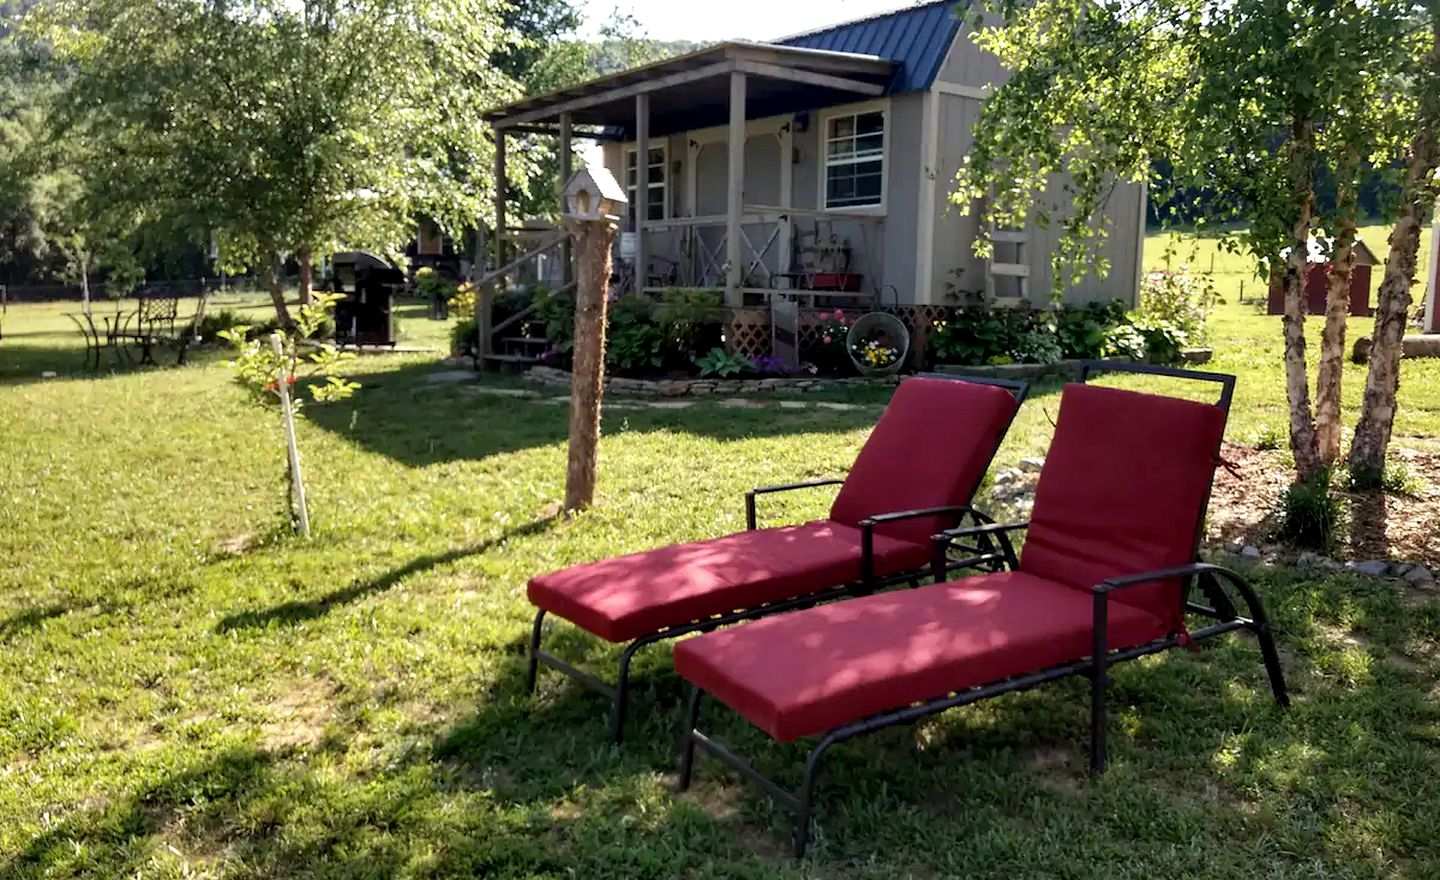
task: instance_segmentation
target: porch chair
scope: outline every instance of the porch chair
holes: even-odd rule
[[[683,641],[674,647],[675,670],[691,684],[683,737],[679,789],[689,787],[697,747],[749,778],[796,815],[794,854],[802,858],[807,846],[815,784],[825,752],[837,743],[886,727],[915,722],[945,710],[1075,674],[1091,681],[1090,768],[1097,774],[1105,769],[1107,667],[1114,664],[1241,629],[1256,635],[1276,702],[1288,706],[1284,679],[1264,609],[1253,589],[1237,573],[1198,561],[1198,546],[1234,384],[1234,376],[1152,367],[1091,364],[1063,393],[1054,438],[1041,473],[1030,523],[974,525],[935,536],[934,585],[859,598],[785,614]],[[799,792],[785,790],[696,726],[702,693],[709,693],[779,742],[818,737],[806,760]],[[1219,384],[1219,403],[1213,404],[1084,384],[1092,369],[1152,373]],[[970,542],[987,538],[1001,541],[1006,569],[944,583],[956,547],[971,554]],[[1028,538],[1018,559],[1007,536],[1028,527]],[[1186,612],[1216,621],[1201,629],[1187,630]],[[1241,617],[1223,586],[1229,584],[1249,608]],[[1191,581],[1201,588],[1209,604],[1190,601]]]
[[[623,741],[631,659],[639,649],[656,642],[741,621],[928,576],[932,557],[930,538],[937,530],[965,522],[981,526],[994,521],[968,505],[1027,391],[1025,383],[925,375],[903,380],[846,477],[756,488],[746,493],[746,532],[602,560],[535,577],[528,584],[528,598],[538,608],[530,638],[527,689],[533,693],[540,663],[557,670],[612,699],[612,737]],[[556,616],[603,640],[625,645],[614,686],[540,648],[547,614]],[[758,527],[756,505],[759,496],[825,485],[841,485],[828,518],[799,525],[764,528]],[[1004,560],[997,542],[989,552],[967,562],[971,566],[999,566]]]

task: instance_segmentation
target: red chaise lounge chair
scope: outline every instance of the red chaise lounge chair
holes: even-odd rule
[[[1091,679],[1091,768],[1105,769],[1105,685],[1108,665],[1244,628],[1257,636],[1276,702],[1288,705],[1283,675],[1262,605],[1251,587],[1236,573],[1198,561],[1198,545],[1234,383],[1233,376],[1137,366],[1120,369],[1219,382],[1223,389],[1218,405],[1083,384],[1091,369],[1118,369],[1108,365],[1087,365],[1081,381],[1064,388],[1055,435],[1037,487],[1029,524],[984,524],[936,535],[936,584],[849,600],[772,617],[683,641],[674,646],[675,670],[693,685],[687,709],[679,788],[689,787],[696,746],[742,773],[796,814],[795,853],[802,858],[807,844],[814,785],[824,751],[840,742],[880,728],[913,722],[947,709],[1074,674]],[[798,794],[787,791],[696,728],[702,692],[709,693],[781,743],[816,736]],[[1008,569],[943,583],[952,544],[986,538],[1002,541]],[[1017,559],[1005,534],[1027,527],[1023,554]],[[1230,584],[1249,607],[1249,617],[1239,615],[1221,584]],[[1186,612],[1215,620],[1203,628],[1187,632]],[[1188,601],[1191,581],[1200,587],[1209,604]]]
[[[638,649],[656,641],[929,576],[933,533],[962,522],[991,523],[989,518],[968,505],[1027,391],[1024,383],[926,375],[903,380],[844,480],[831,479],[759,488],[746,493],[747,531],[709,540],[665,547],[577,566],[532,578],[527,595],[537,609],[529,649],[528,689],[533,692],[540,662],[612,698],[614,739],[623,740],[630,660]],[[617,683],[613,686],[540,648],[545,616],[555,615],[604,640],[628,644],[620,659]],[[842,483],[827,519],[786,527],[757,529],[756,500],[758,495]],[[996,567],[1004,561],[998,550],[967,562],[971,566]]]

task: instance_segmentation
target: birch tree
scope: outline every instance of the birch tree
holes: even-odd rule
[[[1382,129],[1394,105],[1366,99],[1396,85],[1383,83],[1388,71],[1401,69],[1408,8],[1403,3],[1326,0],[1310,4],[1246,0],[1221,5],[1194,0],[1158,0],[1141,4],[1111,0],[1041,0],[1032,4],[1002,2],[995,7],[1007,26],[982,29],[976,41],[995,52],[1015,74],[985,104],[975,130],[975,146],[958,179],[955,199],[963,208],[981,204],[986,227],[1058,220],[1064,235],[1055,255],[1057,285],[1083,271],[1104,270],[1091,256],[1105,233],[1102,209],[1115,180],[1153,181],[1163,197],[1188,190],[1215,194],[1207,208],[1214,218],[1244,219],[1248,225],[1223,244],[1249,253],[1263,274],[1277,273],[1284,285],[1284,365],[1290,445],[1300,483],[1319,478],[1336,453],[1343,332],[1322,335],[1325,379],[1318,388],[1320,423],[1311,396],[1307,363],[1305,278],[1310,235],[1321,228],[1353,226],[1353,215],[1346,220],[1316,214],[1316,168],[1353,144],[1345,135]],[[1049,178],[1063,171],[1073,179],[1064,202],[1044,201]],[[1151,177],[1151,168],[1163,158],[1173,170],[1164,183]],[[1356,157],[1344,175],[1354,176],[1366,164]]]
[[[1381,284],[1362,411],[1356,429],[1349,460],[1351,479],[1359,485],[1378,485],[1382,478],[1396,412],[1402,339],[1407,325],[1416,273],[1420,238],[1436,206],[1440,160],[1440,42],[1440,2],[1430,0],[1415,10],[1419,25],[1413,33],[1413,52],[1420,62],[1404,70],[1414,103],[1410,118],[1410,139],[1403,161],[1404,172],[1396,221],[1389,240],[1390,247]]]

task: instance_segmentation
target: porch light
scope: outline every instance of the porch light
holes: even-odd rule
[[[623,189],[609,170],[602,167],[585,167],[574,173],[566,184],[563,191],[566,207],[565,219],[581,221],[616,221],[623,215],[628,199]]]

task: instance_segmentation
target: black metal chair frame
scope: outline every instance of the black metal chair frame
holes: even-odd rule
[[[540,664],[562,673],[611,700],[611,736],[617,744],[623,743],[625,721],[629,703],[630,665],[637,651],[649,645],[690,634],[778,613],[806,608],[828,601],[864,594],[903,583],[918,585],[920,578],[931,575],[933,565],[881,577],[874,574],[873,537],[876,526],[921,517],[953,516],[956,523],[964,523],[967,517],[979,528],[995,524],[988,515],[966,504],[877,514],[861,522],[861,578],[830,589],[672,626],[636,638],[627,643],[619,659],[617,679],[613,685],[541,648],[546,612],[543,608],[535,614],[528,648],[527,693],[534,694]],[[755,488],[745,493],[746,531],[758,530],[757,501],[758,496],[844,483],[843,479],[833,478]],[[1027,382],[1013,380],[926,373],[926,377],[997,386],[1012,392],[1021,406],[1030,390]],[[946,570],[955,571],[991,566],[996,570],[1005,560],[998,543],[991,552],[946,565]]]
[[[1204,527],[1202,516],[1198,525],[1190,564],[1108,579],[1092,587],[1092,651],[1091,656],[854,721],[824,733],[807,754],[800,790],[792,792],[756,770],[751,763],[697,729],[702,691],[693,684],[688,697],[681,751],[678,791],[685,792],[691,783],[696,748],[730,766],[796,816],[793,841],[795,857],[803,858],[808,845],[815,787],[824,754],[837,744],[877,730],[914,723],[944,711],[992,697],[1025,690],[1068,676],[1087,676],[1091,681],[1090,768],[1095,775],[1105,771],[1107,714],[1105,699],[1109,668],[1115,664],[1246,629],[1256,637],[1275,700],[1284,709],[1290,702],[1268,618],[1255,589],[1237,572],[1197,560]],[[1141,645],[1113,651],[1107,645],[1109,596],[1113,593],[1140,584],[1185,577],[1188,589],[1182,594],[1185,610],[1217,622],[1186,634],[1176,634]],[[1019,563],[1008,534],[1028,527],[1028,523],[986,523],[947,531],[935,536],[935,553],[931,573],[938,583],[956,564],[949,551],[956,546],[972,555],[959,562],[994,554],[1001,557],[1005,567],[1016,571]],[[1222,387],[1218,405],[1228,414],[1235,382],[1234,376],[1147,365],[1121,365],[1096,361],[1083,365],[1080,380],[1084,383],[1094,371],[1109,370],[1218,382]],[[1222,586],[1232,585],[1246,605],[1250,615],[1242,617]],[[1191,591],[1197,583],[1209,600],[1208,606],[1190,600]]]

